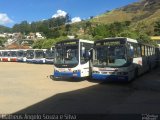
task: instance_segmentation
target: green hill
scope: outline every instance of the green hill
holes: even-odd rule
[[[111,23],[116,22],[131,21],[135,23],[140,22],[146,22],[148,24],[154,23],[156,21],[160,19],[160,0],[142,0],[139,2],[133,3],[129,5],[119,8],[109,12],[107,12],[103,14],[98,16],[91,20],[91,22],[100,23]]]
[[[0,25],[0,33],[9,32],[11,32],[11,28],[10,28]]]

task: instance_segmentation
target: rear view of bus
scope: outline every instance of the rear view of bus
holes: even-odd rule
[[[78,78],[89,77],[90,73],[90,57],[89,52],[93,46],[93,41],[77,39],[73,39],[75,40],[66,40],[56,43],[55,48],[54,68],[54,72],[52,77],[51,75],[52,80],[55,76],[55,78]]]
[[[139,75],[148,71],[153,67],[155,66],[155,60],[156,60],[154,47],[148,45],[144,45],[137,42],[137,40],[135,40],[128,38],[107,38],[107,39],[95,41],[94,47],[93,58],[92,78],[97,80],[112,81],[129,81],[135,78]]]

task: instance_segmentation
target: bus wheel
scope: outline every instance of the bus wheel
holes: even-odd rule
[[[52,75],[50,75],[50,79],[54,80],[54,76]]]

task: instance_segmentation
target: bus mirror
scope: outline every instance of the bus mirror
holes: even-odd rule
[[[69,49],[67,50],[67,54],[66,58],[69,59],[71,58],[71,49]]]
[[[85,47],[82,47],[82,54],[84,57],[85,51]]]
[[[93,56],[92,57],[93,53],[93,48],[92,48],[88,51],[89,53],[89,58],[92,58]]]

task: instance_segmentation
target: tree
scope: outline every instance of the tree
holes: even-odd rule
[[[141,33],[143,32],[139,33],[137,39],[139,42],[146,43],[152,43],[151,40],[151,38],[145,33]]]
[[[104,25],[99,25],[95,28],[94,29],[92,33],[93,37],[97,36],[101,37],[105,37],[108,36],[109,33],[106,26]]]
[[[122,32],[118,34],[118,37],[129,37],[127,38],[137,39],[138,37],[137,33],[134,32],[129,30],[124,30],[126,31],[122,31]]]
[[[16,32],[20,32],[24,34],[29,34],[27,33],[31,32],[31,26],[27,21],[23,21],[19,24],[15,24],[13,27],[13,31]]]
[[[36,41],[34,44],[33,42],[32,48],[37,49],[42,49],[44,40],[40,40]]]
[[[0,46],[3,46],[6,41],[7,41],[6,38],[0,37]]]
[[[160,35],[160,21],[157,21],[155,24],[154,29],[155,35],[158,35],[156,36]]]
[[[71,25],[70,24],[66,24],[65,29],[65,30],[68,36],[70,33],[71,29]]]

